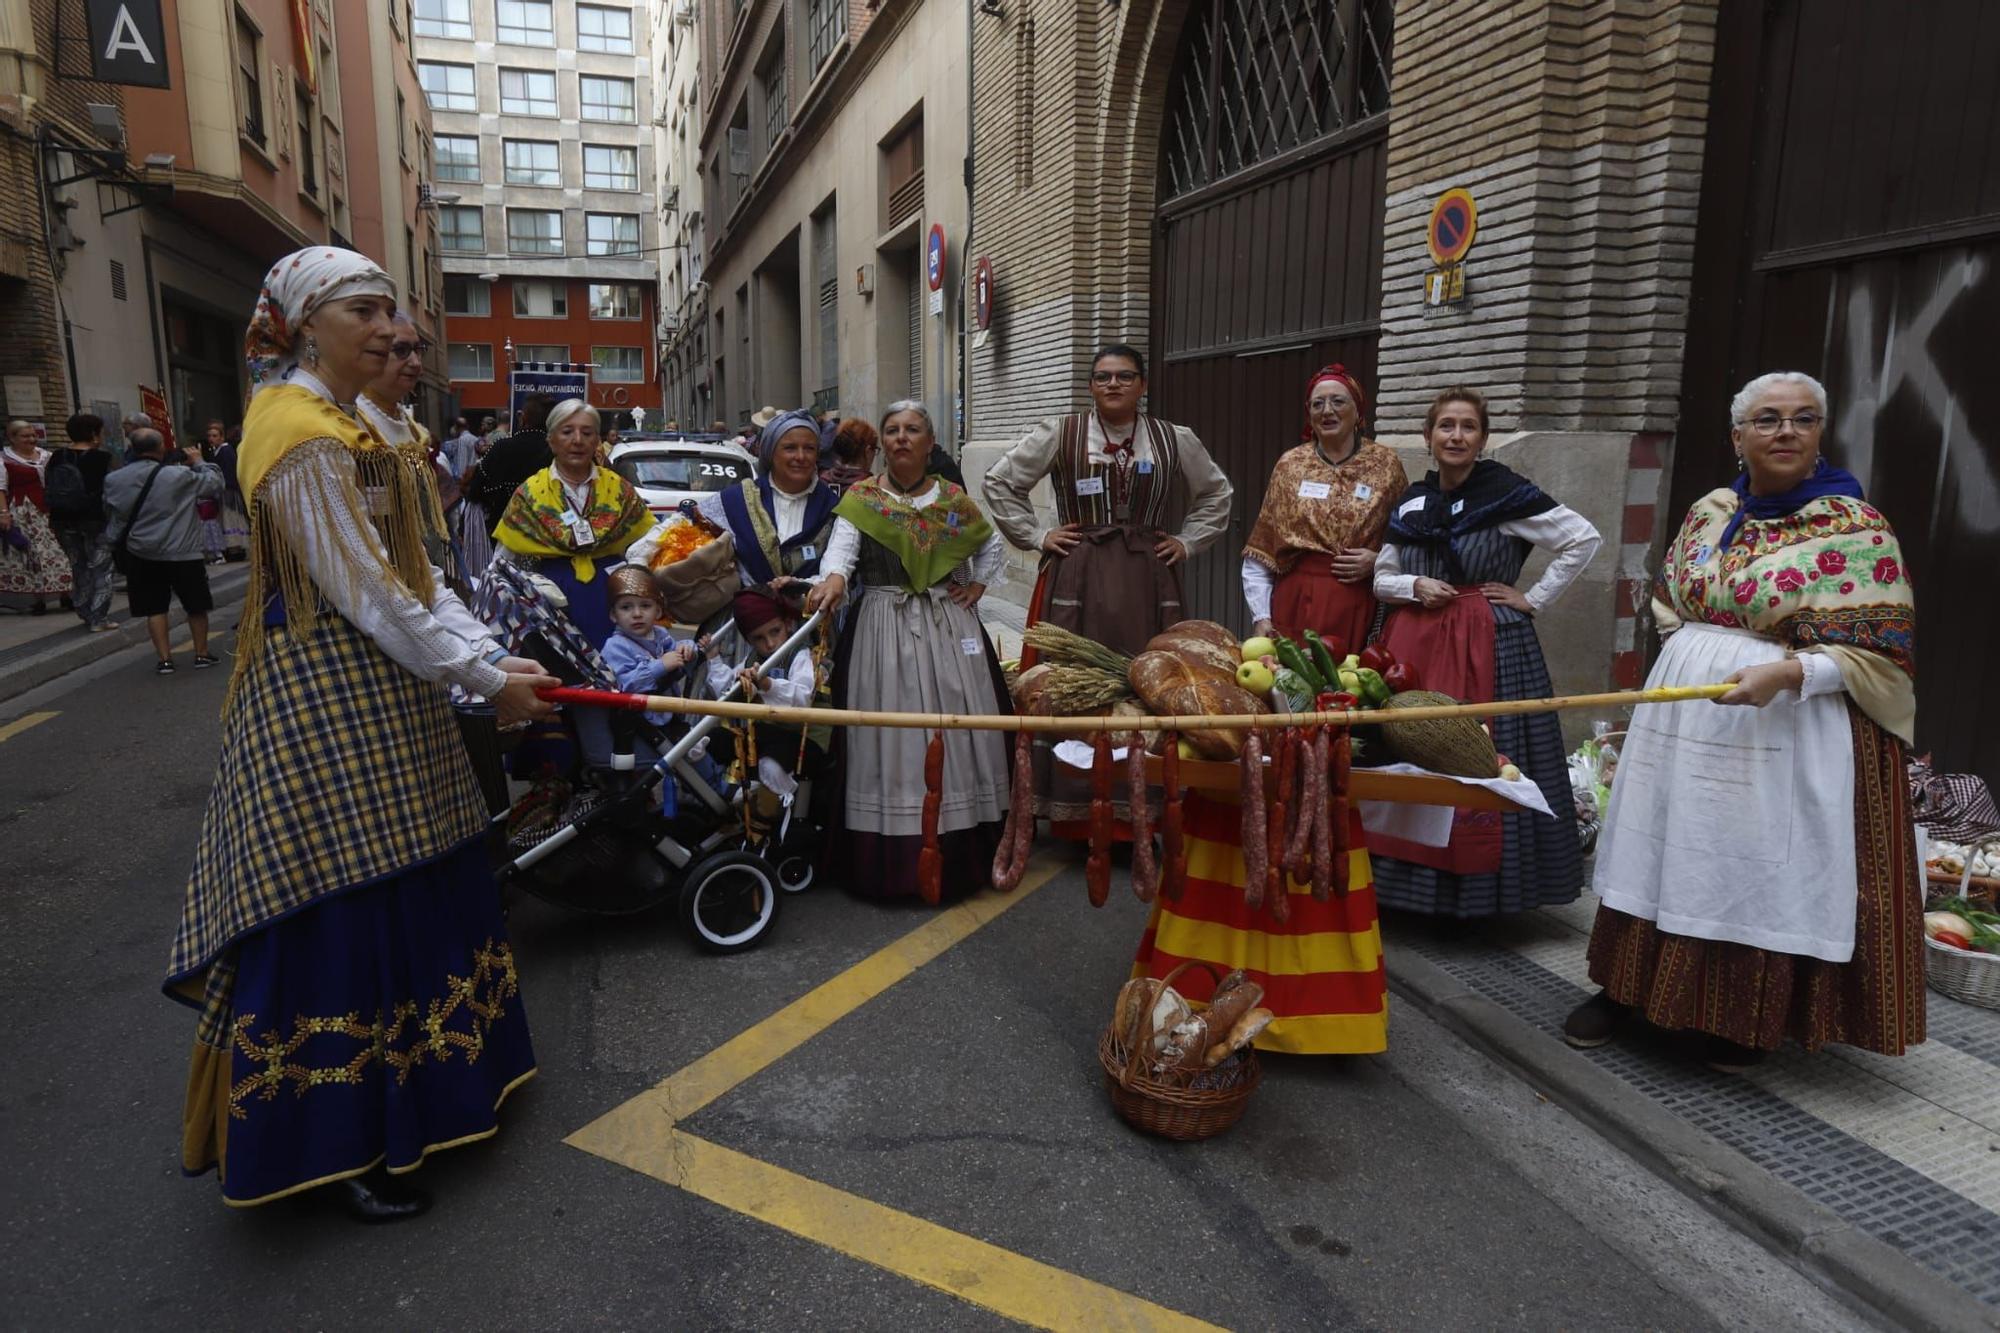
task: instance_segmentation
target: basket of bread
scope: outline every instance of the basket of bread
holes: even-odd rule
[[[1120,989],[1112,1020],[1100,1036],[1099,1055],[1112,1105],[1119,1116],[1135,1128],[1177,1141],[1195,1141],[1219,1134],[1237,1122],[1263,1075],[1252,1042],[1272,1019],[1271,1011],[1260,1006],[1264,989],[1239,970],[1225,974],[1207,962],[1191,961],[1178,965],[1162,979],[1135,978]],[[1208,1004],[1198,1012],[1172,985],[1192,967],[1208,970],[1215,987]]]

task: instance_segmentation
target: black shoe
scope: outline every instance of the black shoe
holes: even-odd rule
[[[338,1198],[350,1217],[359,1222],[374,1224],[405,1220],[419,1216],[429,1209],[432,1200],[427,1193],[377,1168],[362,1175],[340,1181],[328,1187]]]
[[[171,660],[161,659],[155,667],[155,674],[163,676],[175,673],[176,668]]]
[[[1714,1035],[1707,1035],[1703,1041],[1702,1061],[1708,1068],[1720,1073],[1741,1074],[1763,1063],[1766,1052],[1755,1048],[1741,1045]]]
[[[30,610],[30,614],[34,616],[43,616],[47,614],[48,608],[44,602],[39,600],[34,602]]]
[[[1563,1025],[1564,1040],[1571,1046],[1582,1049],[1594,1048],[1610,1042],[1632,1017],[1632,1007],[1612,1001],[1605,991],[1600,992],[1571,1012]]]
[[[204,669],[217,665],[218,659],[212,655],[204,654],[196,654],[193,659],[193,664],[196,669]]]

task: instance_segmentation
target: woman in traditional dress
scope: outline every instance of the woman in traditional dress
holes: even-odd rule
[[[70,566],[45,509],[44,474],[52,454],[38,443],[34,426],[23,420],[8,422],[6,443],[0,454],[5,469],[0,471],[0,597],[29,601],[32,615],[45,615],[49,596],[66,598],[72,587]]]
[[[1337,652],[1360,648],[1372,630],[1377,605],[1371,586],[1376,557],[1391,512],[1409,484],[1401,463],[1392,450],[1359,435],[1367,400],[1357,380],[1342,366],[1334,363],[1319,371],[1308,384],[1306,442],[1284,453],[1277,462],[1243,556],[1241,579],[1255,634],[1267,635],[1278,629],[1295,635],[1309,628],[1341,646]]]
[[[448,681],[494,701],[505,719],[543,715],[535,689],[555,682],[532,663],[507,657],[450,592],[424,555],[419,486],[406,461],[355,416],[354,399],[382,367],[392,336],[395,282],[363,255],[320,247],[283,258],[268,274],[246,338],[255,384],[238,468],[253,525],[249,583],[223,728],[221,755],[165,988],[201,1010],[184,1112],[183,1169],[218,1169],[226,1202],[246,1206],[333,1182],[356,1217],[377,1222],[415,1215],[429,1201],[392,1177],[416,1169],[427,1153],[494,1134],[499,1103],[535,1071],[516,968],[484,842],[486,818],[441,685]]]
[[[1475,390],[1458,386],[1439,394],[1427,414],[1425,436],[1437,467],[1409,489],[1392,518],[1373,578],[1376,598],[1395,605],[1382,627],[1383,646],[1415,670],[1423,687],[1469,702],[1547,697],[1553,690],[1533,622],[1587,566],[1602,542],[1595,526],[1510,469],[1482,456],[1490,429],[1485,399]],[[1381,833],[1370,833],[1379,901],[1385,907],[1462,920],[1574,901],[1582,891],[1582,858],[1559,720],[1555,713],[1492,719],[1494,743],[1541,791],[1553,815],[1457,811],[1448,846],[1430,847]],[[1555,552],[1547,570],[1525,594],[1514,586],[1530,554],[1538,546]]]
[[[431,563],[440,569],[455,592],[463,599],[470,591],[445,516],[447,508],[444,489],[448,482],[455,501],[458,484],[440,464],[441,453],[427,428],[417,421],[405,405],[421,380],[424,357],[430,347],[407,312],[398,311],[394,319],[395,338],[382,373],[365,387],[357,405],[365,422],[382,438],[401,452],[419,479],[423,494],[424,544]]]
[[[1147,386],[1142,355],[1130,346],[1112,343],[1095,354],[1089,384],[1094,410],[1046,420],[995,462],[984,477],[984,496],[994,524],[1013,545],[1043,555],[1025,623],[1049,622],[1128,654],[1138,654],[1150,638],[1186,617],[1181,574],[1186,561],[1219,540],[1228,523],[1233,488],[1193,431],[1139,411]],[[1050,819],[1054,835],[1078,841],[1088,836],[1090,788],[1088,777],[1053,760],[1053,738],[1038,734],[1034,745],[1036,814]],[[1029,497],[1044,477],[1052,483],[1058,523],[1044,526]],[[1115,801],[1121,837],[1129,837],[1125,800]],[[1021,654],[1022,669],[1035,665],[1037,654],[1030,647]],[[1176,514],[1182,515],[1178,532],[1167,530]]]
[[[1668,549],[1652,607],[1666,642],[1647,687],[1734,682],[1718,704],[1641,705],[1632,718],[1597,855],[1595,886],[1601,900],[1588,951],[1590,977],[1605,989],[1568,1016],[1564,1035],[1575,1046],[1609,1041],[1635,1014],[1659,1027],[1700,1033],[1711,1068],[1741,1071],[1791,1037],[1809,1050],[1834,1041],[1893,1056],[1926,1038],[1921,883],[1908,800],[1905,747],[1914,737],[1914,603],[1895,532],[1855,479],[1822,453],[1829,409],[1823,386],[1803,373],[1779,372],[1752,379],[1730,405],[1740,476],[1694,503]]]
[[[702,495],[698,513],[710,524],[731,533],[742,585],[783,587],[793,581],[814,582],[821,566],[839,495],[818,476],[819,424],[809,412],[793,411],[775,414],[757,436],[757,474],[720,491]],[[632,556],[639,560],[645,547]]]
[[[936,435],[926,408],[912,399],[892,403],[880,425],[888,470],[850,485],[839,503],[814,605],[836,605],[851,585],[856,602],[839,645],[832,682],[835,707],[867,710],[909,710],[998,715],[1011,711],[1001,669],[975,610],[987,586],[1003,569],[1006,548],[965,490],[927,470]],[[907,729],[846,728],[837,737],[844,790],[840,826],[829,863],[839,869],[851,891],[874,898],[917,895],[928,732]],[[988,885],[1008,801],[1007,740],[997,732],[946,731],[939,841],[946,895],[959,896]]]
[[[838,494],[872,474],[874,461],[879,449],[878,432],[865,418],[854,417],[843,420],[833,432],[828,459],[820,469],[820,478]]]

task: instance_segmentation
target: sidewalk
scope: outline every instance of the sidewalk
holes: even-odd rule
[[[113,598],[113,618],[120,622],[117,631],[89,634],[73,612],[53,605],[44,616],[0,611],[0,702],[9,699],[65,674],[147,640],[145,622],[128,618],[123,587]],[[209,567],[209,580],[217,610],[241,602],[249,568],[241,562]],[[170,615],[170,632],[177,632],[187,621],[177,604]]]

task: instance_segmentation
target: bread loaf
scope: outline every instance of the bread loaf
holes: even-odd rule
[[[1134,691],[1153,715],[1240,715],[1266,712],[1264,701],[1237,686],[1232,676],[1192,665],[1173,653],[1148,651],[1134,659],[1129,676]],[[1242,732],[1192,729],[1181,734],[1202,758],[1233,762],[1242,752]]]
[[[1183,633],[1177,627],[1155,636],[1146,644],[1144,652],[1166,652],[1197,668],[1211,670],[1232,679],[1240,662],[1239,651],[1219,645],[1197,633]],[[1204,622],[1182,622],[1199,624]]]
[[[1202,639],[1232,654],[1232,671],[1234,662],[1240,661],[1241,643],[1227,628],[1215,622],[1195,619],[1179,621],[1169,627],[1163,633]]]
[[[1054,667],[1048,663],[1040,663],[1021,673],[1011,687],[1011,696],[1017,712],[1024,715],[1047,716],[1048,711],[1042,699],[1043,692],[1047,689]]]

